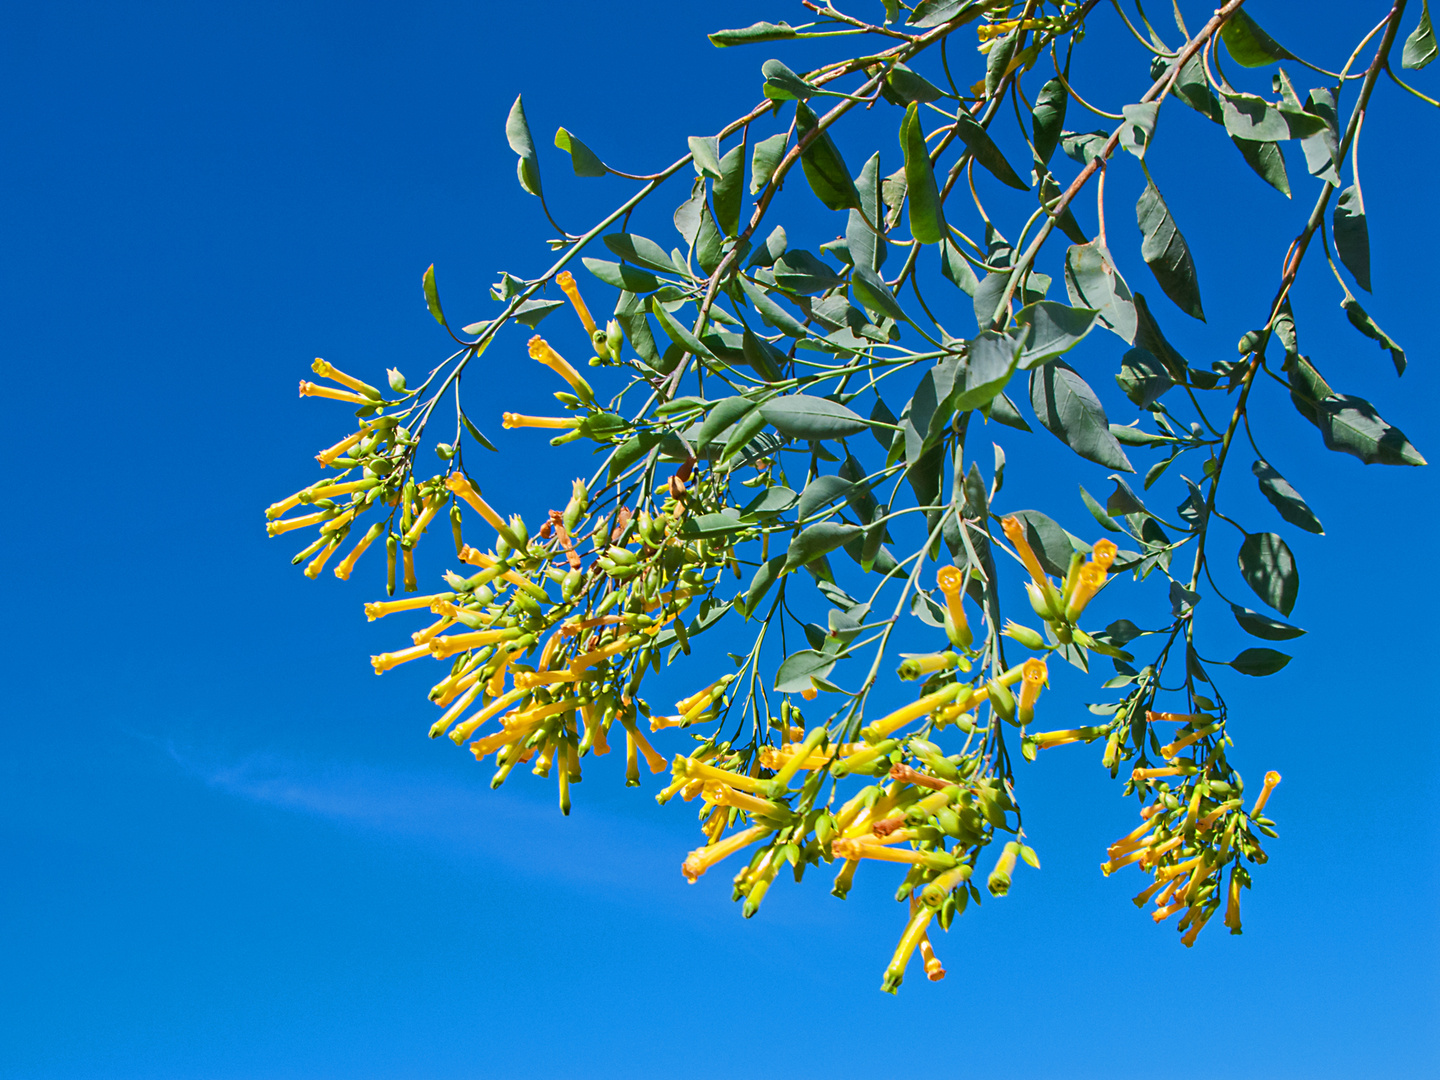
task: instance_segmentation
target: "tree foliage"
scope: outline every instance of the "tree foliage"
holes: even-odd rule
[[[1321,533],[1317,515],[1260,448],[1249,411],[1254,394],[1285,394],[1327,447],[1371,463],[1423,465],[1421,454],[1369,402],[1334,389],[1301,345],[1290,291],[1307,258],[1329,262],[1349,321],[1405,370],[1405,354],[1355,298],[1372,287],[1366,209],[1354,150],[1382,75],[1417,96],[1390,67],[1423,68],[1437,54],[1427,9],[1406,39],[1402,0],[1331,70],[1294,55],[1233,0],[1192,30],[1093,1],[887,0],[867,19],[808,2],[814,22],[717,30],[711,43],[783,55],[786,42],[824,38],[840,56],[810,71],[764,59],[754,107],[652,176],[622,173],[564,127],[554,137],[579,179],[617,175],[633,193],[581,235],[561,230],[547,205],[537,141],[519,97],[504,127],[522,185],[554,229],[552,265],[532,278],[500,273],[488,316],[459,328],[446,315],[433,266],[422,275],[426,306],[456,347],[415,389],[393,368],[383,390],[318,359],[300,394],[353,404],[359,425],[317,457],[327,476],[268,508],[270,534],[319,530],[293,562],[348,579],[367,548],[384,547],[388,598],[365,605],[370,620],[411,612],[428,621],[405,647],[371,658],[377,673],[414,661],[439,663],[431,731],[495,763],[494,787],[520,765],[556,781],[563,813],[586,760],[624,745],[626,783],[668,771],[657,800],[697,806],[703,840],[682,862],[690,881],[735,855],[735,896],[753,916],[778,874],[831,868],[841,898],[862,864],[890,863],[908,913],[883,988],[896,990],[916,950],[930,979],[944,976],[928,937],[984,898],[1006,896],[1021,861],[1039,868],[1022,826],[1023,761],[1066,744],[1095,744],[1101,767],[1139,802],[1138,826],[1108,849],[1104,873],[1134,864],[1152,880],[1135,901],[1176,920],[1187,946],[1214,916],[1240,933],[1240,896],[1276,827],[1264,813],[1277,773],[1249,791],[1231,761],[1229,685],[1282,671],[1290,657],[1266,643],[1227,659],[1206,651],[1201,618],[1228,606],[1241,630],[1268,644],[1291,640],[1301,574],[1284,534],[1226,513],[1221,482],[1243,460],[1285,526]],[[1185,148],[1198,167],[1226,141],[1281,195],[1303,190],[1288,170],[1302,162],[1315,198],[1233,358],[1195,366],[1175,348],[1186,318],[1205,319],[1201,270],[1185,236],[1213,222],[1177,219],[1147,158],[1174,109],[1192,109],[1215,124],[1209,143]],[[555,416],[503,415],[503,426],[593,445],[602,460],[539,524],[493,510],[480,493],[493,447],[475,423],[463,376],[567,305],[585,329],[529,336],[528,355],[564,382]],[[1058,524],[1079,506],[1024,510],[1007,497],[1004,450],[976,448],[1000,424],[1032,440],[1049,431],[1057,470],[1069,453],[1108,472],[1109,495],[1078,494],[1093,523],[1079,536]],[[1120,19],[1135,39],[1105,62],[1137,71],[1137,96],[1095,130],[1068,72],[1091,19]],[[1109,336],[1130,415],[1114,418],[1066,353],[1090,335]],[[784,185],[806,187],[834,220],[837,238],[808,247],[774,218],[773,200]],[[1141,173],[1137,249],[1106,234],[1105,174],[1115,168]],[[463,569],[422,592],[413,563],[416,545],[447,518]],[[1096,699],[1084,725],[1054,715],[1043,700],[1050,680],[1069,667],[1090,680]],[[669,710],[644,697],[646,675],[683,659],[697,689]],[[1169,616],[1094,624],[1088,607],[1102,590],[1133,612],[1163,588]],[[896,142],[874,147],[847,133],[854,117],[887,109]],[[870,704],[896,663],[913,700],[887,713]],[[1033,194],[1032,210],[1012,221],[986,205],[1002,187]],[[931,639],[927,652],[894,657],[897,629],[909,624]],[[1071,208],[1093,197],[1100,227],[1088,237]],[[705,640],[723,619],[739,654]],[[454,433],[435,428],[437,407],[454,401]]]

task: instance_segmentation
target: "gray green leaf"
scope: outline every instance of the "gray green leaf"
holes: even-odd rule
[[[1298,527],[1312,533],[1323,534],[1324,530],[1322,524],[1297,490],[1268,463],[1258,459],[1252,466],[1252,471],[1256,477],[1261,492],[1285,520]]]
[[[1414,31],[1407,37],[1402,54],[1402,67],[1408,69],[1421,69],[1433,61],[1439,53],[1428,9],[1428,0],[1422,0],[1422,12],[1421,17]]]
[[[525,115],[521,96],[517,96],[507,118],[505,131],[510,147],[518,156],[517,173],[521,186],[526,192],[539,197],[542,193],[537,151]]]
[[[1141,252],[1163,290],[1183,311],[1204,322],[1204,317],[1195,265],[1187,245],[1157,188],[1152,183],[1147,185],[1137,203],[1137,221],[1143,236]]]
[[[1343,263],[1351,272],[1359,286],[1367,291],[1371,291],[1369,237],[1362,192],[1358,185],[1352,185],[1340,193],[1333,215],[1333,231],[1337,253]]]
[[[908,107],[900,128],[900,141],[905,160],[905,173],[909,207],[909,220],[912,236],[922,244],[937,243],[946,237],[947,231],[940,202],[938,189],[918,113],[918,105],[912,104]]]
[[[1265,648],[1251,648],[1244,650],[1231,661],[1231,666],[1240,673],[1255,677],[1261,677],[1276,673],[1285,667],[1290,661],[1291,657],[1276,650]]]
[[[1041,424],[1082,457],[1108,467],[1127,472],[1135,471],[1120,445],[1110,431],[1103,407],[1094,392],[1076,372],[1062,361],[1055,361],[1031,372],[1030,382],[1031,404]]]
[[[845,406],[828,399],[801,394],[792,394],[771,399],[760,407],[767,422],[783,436],[804,440],[815,440],[848,437],[866,429],[869,425],[865,420]]]
[[[1242,577],[1259,598],[1284,615],[1289,615],[1297,599],[1300,581],[1298,570],[1291,552],[1280,535],[1266,532],[1248,534],[1239,551],[1238,560]]]

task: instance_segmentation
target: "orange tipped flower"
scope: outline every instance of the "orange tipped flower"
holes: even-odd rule
[[[459,473],[453,473],[446,479],[445,484],[448,489],[466,502],[481,515],[484,520],[504,536],[508,531],[508,527],[499,515],[486,503],[467,477]]]
[[[370,657],[371,661],[377,675],[385,672],[398,665],[423,657],[427,657],[431,655],[428,644],[422,644],[390,653],[384,653]]]
[[[1101,539],[1093,546],[1091,561],[1102,569],[1108,572],[1109,568],[1118,554],[1118,550],[1115,544],[1109,539]]]
[[[347,391],[338,390],[302,380],[299,384],[299,397],[313,396],[346,402],[372,406],[377,403],[362,395]]]
[[[947,631],[952,641],[958,647],[968,647],[974,639],[963,607],[963,600],[965,584],[965,574],[954,566],[940,567],[937,573],[937,584],[946,598],[947,612]]]
[[[593,392],[588,384],[572,366],[566,361],[540,336],[536,335],[528,341],[528,350],[531,358],[545,365],[565,379],[580,396],[587,399],[593,397]]]
[[[367,435],[371,433],[372,429],[369,425],[363,425],[360,429],[335,445],[324,450],[316,455],[316,460],[323,466],[328,466],[338,457],[345,453],[357,444]]]
[[[581,421],[577,418],[540,417],[508,412],[503,412],[502,417],[502,425],[503,429],[526,428],[571,429],[578,427]]]
[[[1017,718],[1022,726],[1033,719],[1034,706],[1043,687],[1048,685],[1048,669],[1044,659],[1031,657],[1022,663],[1021,689],[1019,697]]]
[[[563,271],[557,275],[555,280],[575,308],[578,315],[588,334],[593,336],[597,328],[596,324],[580,294],[572,274],[568,271]]]
[[[1014,546],[1021,561],[1037,585],[1043,589],[1049,582],[1038,559],[1026,538],[1023,523],[1016,517],[1012,515],[1002,519],[1001,523],[1004,533]]]
[[[1281,775],[1276,771],[1271,770],[1265,775],[1263,788],[1250,812],[1251,817],[1259,815],[1268,801],[1270,795],[1274,788],[1281,780]]]
[[[330,379],[376,402],[380,401],[382,396],[379,390],[372,386],[341,371],[321,358],[316,358],[312,364],[312,371],[320,377]]]
[[[1107,570],[1097,562],[1090,562],[1080,569],[1076,586],[1069,602],[1066,606],[1065,615],[1069,622],[1076,622],[1088,604],[1104,585],[1107,579]]]
[[[348,580],[357,561],[365,551],[384,531],[384,524],[378,522],[373,524],[347,556],[334,570],[335,575],[342,580]]]

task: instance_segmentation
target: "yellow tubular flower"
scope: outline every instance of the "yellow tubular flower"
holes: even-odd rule
[[[529,689],[539,685],[549,685],[557,683],[576,681],[576,677],[568,671],[544,671],[542,672],[517,672],[513,680],[517,689]]]
[[[934,672],[956,666],[960,658],[955,652],[943,652],[935,654],[915,656],[907,656],[903,658],[897,673],[901,679],[914,680]]]
[[[482,499],[480,493],[464,475],[459,473],[453,473],[445,480],[445,486],[477,511],[486,522],[503,535],[509,532],[508,527],[501,517]]]
[[[384,653],[372,656],[371,661],[377,675],[385,672],[396,666],[430,655],[429,645],[417,645],[390,653]]]
[[[444,500],[438,496],[424,502],[422,511],[415,520],[411,528],[404,536],[402,542],[408,545],[413,545],[426,530],[429,524],[444,504]]]
[[[528,350],[531,358],[546,366],[559,375],[583,398],[588,399],[593,397],[593,392],[585,379],[542,338],[537,335],[528,340]]]
[[[1238,874],[1232,869],[1228,891],[1226,912],[1224,918],[1224,924],[1230,928],[1232,934],[1242,934],[1240,912],[1240,894],[1241,884]]]
[[[321,451],[315,458],[323,466],[327,466],[358,443],[374,429],[368,423],[364,423],[359,430],[333,446]]]
[[[267,534],[272,537],[280,535],[293,530],[326,521],[337,515],[334,511],[322,510],[306,515],[291,519],[270,522],[266,527]]]
[[[343,537],[336,536],[309,564],[304,571],[305,575],[313,580],[317,578],[325,563],[338,548]]]
[[[1161,747],[1161,755],[1168,759],[1174,758],[1178,752],[1220,729],[1221,724],[1217,722],[1202,727]]]
[[[312,396],[369,406],[373,406],[377,403],[360,394],[338,390],[302,380],[299,384],[299,397]]]
[[[684,776],[691,780],[697,780],[720,783],[741,790],[763,795],[768,792],[769,781],[727,771],[696,760],[677,756],[673,764],[677,777]]]
[[[451,617],[444,617],[412,634],[412,641],[416,644],[425,644],[453,624],[455,620]]]
[[[969,690],[962,683],[952,683],[866,726],[861,733],[866,742],[878,742],[899,728],[922,716],[926,715],[943,705],[950,704],[962,691]]]
[[[1024,661],[1022,668],[1021,690],[1018,705],[1017,718],[1022,726],[1033,719],[1034,706],[1043,687],[1048,684],[1048,670],[1044,660],[1032,657]]]
[[[508,412],[503,412],[502,417],[502,425],[503,429],[526,428],[571,429],[579,426],[580,418],[568,418],[540,417]]]
[[[529,696],[528,691],[514,690],[509,693],[498,697],[487,705],[478,713],[464,721],[449,733],[449,737],[458,745],[462,743],[481,726],[487,721],[511,706]]]
[[[502,579],[508,581],[539,599],[549,601],[549,596],[542,587],[515,571],[508,570],[499,575]],[[491,555],[481,552],[467,544],[462,547],[459,557],[462,562],[486,569],[494,568],[498,561]]]
[[[1252,818],[1260,814],[1267,802],[1273,789],[1281,780],[1281,775],[1273,770],[1266,773],[1262,790],[1250,812]]]
[[[342,580],[348,580],[357,561],[365,551],[384,531],[384,524],[377,522],[371,526],[361,539],[334,570],[335,576]]]
[[[1114,542],[1108,539],[1100,539],[1092,548],[1091,562],[1107,572],[1117,555],[1118,550]]]
[[[1097,563],[1088,563],[1079,571],[1077,584],[1065,611],[1066,620],[1073,623],[1078,619],[1090,602],[1105,584],[1107,579],[1107,571]]]
[[[479,695],[481,687],[476,683],[463,693],[442,715],[432,726],[429,731],[429,738],[435,739],[445,732],[458,716],[473,703],[474,699]]]
[[[973,640],[973,635],[963,608],[963,600],[965,584],[965,574],[957,568],[952,566],[940,567],[937,573],[937,584],[946,598],[947,612],[954,631],[953,636],[954,643],[962,647],[968,646]]]
[[[477,631],[433,638],[428,640],[428,647],[432,655],[437,659],[444,659],[465,650],[512,639],[518,635],[518,630],[511,628],[507,629]]]
[[[736,833],[726,839],[714,844],[691,851],[682,864],[682,873],[692,885],[712,866],[773,831],[767,827],[755,826]]]
[[[927,936],[922,936],[919,946],[926,975],[930,981],[940,981],[944,979],[946,972],[943,964],[934,953],[933,947]]]
[[[925,857],[924,853],[910,849],[896,849],[879,842],[868,842],[863,838],[837,838],[832,843],[832,850],[836,857],[848,859],[866,859],[914,864],[922,862]]]
[[[643,736],[633,722],[626,722],[622,720],[629,738],[633,739],[635,744],[645,758],[652,774],[658,774],[666,770],[666,761]]]
[[[1043,589],[1048,583],[1048,579],[1036,555],[1026,539],[1024,527],[1018,518],[1012,515],[1002,519],[1001,523],[1004,533],[1014,546],[1021,561],[1037,585]]]
[[[934,914],[929,908],[921,906],[912,915],[901,937],[891,961],[884,974],[882,985],[882,991],[894,993],[900,985],[909,961],[920,941],[924,937],[929,924]]]
[[[1187,948],[1192,947],[1196,939],[1213,912],[1205,911],[1198,915],[1186,933],[1182,936],[1181,941]]]
[[[746,812],[766,816],[774,816],[781,813],[786,809],[783,804],[738,791],[726,785],[716,783],[712,786],[707,785],[706,793],[716,805],[737,808]]]
[[[382,396],[379,390],[368,384],[341,371],[321,358],[316,358],[312,364],[312,372],[323,378],[328,378],[366,396],[374,402],[378,402]]]
[[[563,271],[557,275],[555,280],[575,308],[576,312],[589,335],[593,336],[597,327],[595,322],[581,296],[572,274],[568,271]]]
[[[444,600],[452,600],[456,595],[452,592],[423,596],[415,596],[392,600],[365,603],[364,612],[368,621],[373,621],[393,612],[429,608],[436,602]]]
[[[640,635],[631,635],[601,648],[578,656],[571,662],[570,671],[577,676],[587,668],[602,662],[612,656],[632,650],[644,642],[644,637]]]
[[[402,547],[403,583],[403,589],[407,592],[412,592],[418,589],[418,582],[415,575],[413,556],[413,549]]]

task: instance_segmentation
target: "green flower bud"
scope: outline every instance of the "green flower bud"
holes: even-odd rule
[[[1042,650],[1045,646],[1045,639],[1038,631],[1010,620],[1006,623],[1002,633],[1028,648],[1034,650]]]

